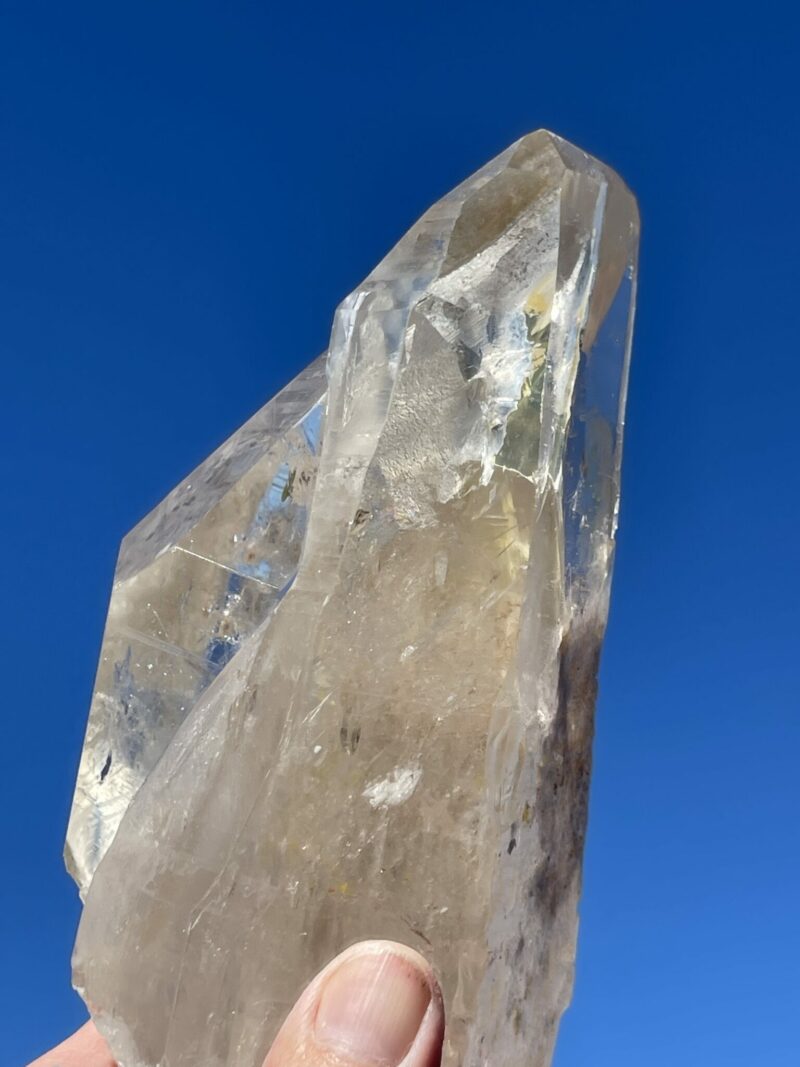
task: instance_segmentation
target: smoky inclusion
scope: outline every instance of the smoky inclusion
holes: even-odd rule
[[[516,143],[430,209],[336,312],[326,368],[316,361],[128,536],[120,556],[69,830],[67,859],[86,899],[74,957],[74,982],[123,1067],[259,1067],[281,1021],[304,984],[338,951],[364,937],[406,941],[431,959],[443,987],[448,1024],[444,1064],[547,1067],[572,984],[598,659],[606,620],[619,495],[619,468],[638,241],[636,201],[613,171],[552,134],[539,130]]]

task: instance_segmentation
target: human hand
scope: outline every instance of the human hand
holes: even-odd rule
[[[398,1067],[436,1067],[440,1062],[444,1032],[444,1015],[441,994],[431,968],[419,954],[400,944],[383,941],[358,943],[334,959],[307,987],[287,1017],[266,1058],[264,1067]],[[115,1067],[108,1047],[91,1022],[86,1024],[70,1038],[32,1063],[28,1067]]]

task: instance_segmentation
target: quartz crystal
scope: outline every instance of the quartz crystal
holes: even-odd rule
[[[130,532],[121,545],[67,837],[65,858],[83,896],[132,798],[205,688],[270,612],[295,576],[315,479],[326,386],[324,360],[319,358],[227,441]]]
[[[638,239],[636,201],[613,171],[545,130],[517,142],[431,208],[336,312],[325,376],[318,360],[127,537],[120,557],[69,831],[68,860],[86,898],[74,959],[74,981],[123,1067],[257,1067],[300,988],[338,951],[364,937],[408,942],[431,960],[443,986],[448,1022],[446,1066],[547,1067],[572,983],[598,659],[607,612],[618,503],[620,454]]]

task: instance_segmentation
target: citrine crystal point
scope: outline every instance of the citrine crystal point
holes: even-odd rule
[[[432,207],[336,311],[324,382],[315,363],[276,399],[266,422],[215,455],[133,534],[120,559],[71,822],[69,848],[86,900],[74,956],[74,981],[123,1067],[259,1067],[278,1027],[301,988],[336,952],[364,937],[406,941],[430,958],[441,980],[448,1014],[445,1067],[547,1067],[572,983],[598,659],[606,620],[618,505],[622,426],[635,286],[638,224],[635,200],[615,173],[550,132],[538,131],[517,142]]]

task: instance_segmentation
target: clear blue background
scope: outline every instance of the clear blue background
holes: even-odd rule
[[[432,200],[524,132],[547,125],[616,166],[639,195],[644,223],[640,303],[629,411],[622,522],[611,624],[604,658],[576,996],[562,1028],[556,1067],[797,1067],[800,978],[797,599],[798,243],[797,21],[789,6],[599,1],[371,4],[49,3],[26,0],[0,7],[0,350],[3,390],[0,550],[3,578],[0,780],[0,1064],[19,1065],[84,1019],[69,985],[69,955],[78,915],[77,895],[61,867],[61,847],[118,541],[165,492],[325,345],[333,308]]]

